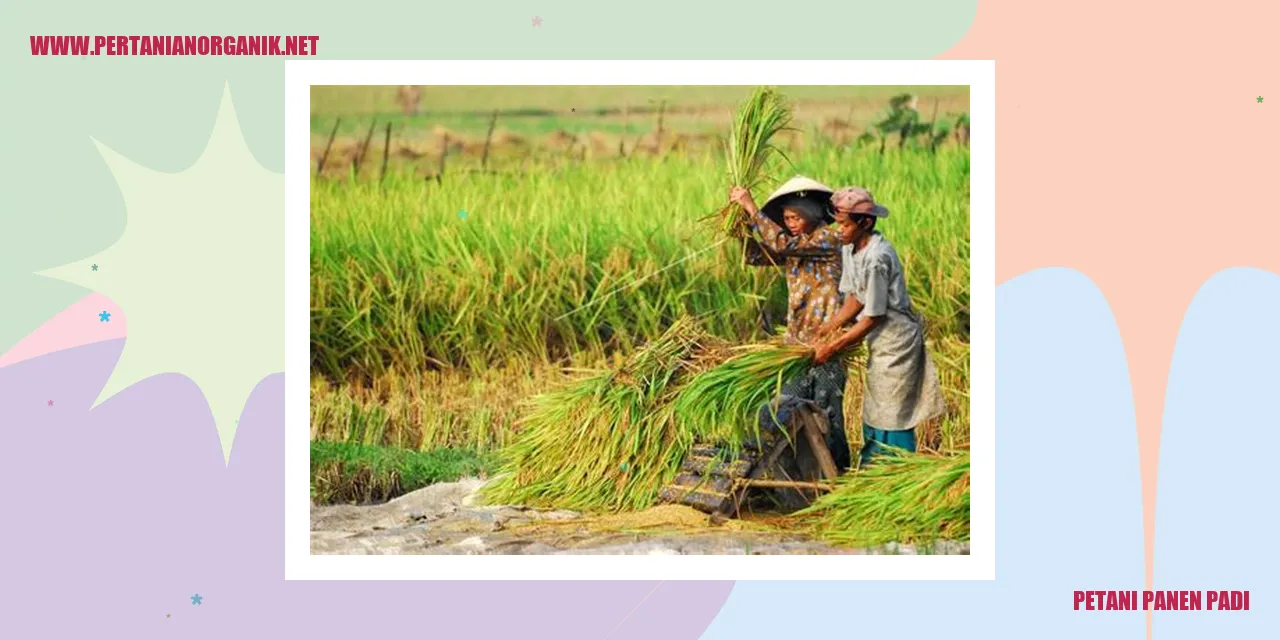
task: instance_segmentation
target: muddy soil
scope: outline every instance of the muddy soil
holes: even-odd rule
[[[311,506],[311,548],[313,554],[359,555],[380,554],[579,554],[670,555],[740,554],[916,554],[913,546],[892,544],[876,549],[853,549],[834,547],[799,535],[782,532],[753,523],[734,520],[714,522],[704,514],[687,507],[666,504],[640,513],[590,518],[568,511],[540,511],[519,506],[481,506],[475,494],[485,481],[470,479],[433,485],[382,504],[367,506]],[[968,554],[968,543],[943,542],[927,551],[936,554]]]

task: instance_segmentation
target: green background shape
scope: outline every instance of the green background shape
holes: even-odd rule
[[[0,292],[6,305],[0,320],[0,354],[88,291],[81,287],[33,273],[87,257],[113,244],[123,233],[127,218],[122,195],[90,137],[138,164],[161,172],[179,172],[194,164],[209,139],[224,87],[229,83],[243,135],[256,161],[273,172],[283,171],[283,59],[279,57],[39,57],[30,55],[30,35],[319,35],[317,59],[923,59],[946,51],[968,31],[976,12],[976,0],[826,1],[800,6],[742,2],[730,6],[663,0],[634,4],[566,2],[421,3],[249,2],[241,0],[201,6],[151,2],[48,4],[5,3],[0,23],[6,61],[0,68],[0,85],[5,87],[2,170],[8,183],[0,199]],[[534,15],[543,18],[541,27],[531,26]]]

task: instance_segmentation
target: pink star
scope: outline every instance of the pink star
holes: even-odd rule
[[[48,400],[48,406],[52,407],[54,403],[52,400]]]
[[[532,21],[534,27],[540,27],[543,20],[539,17],[534,17]]]

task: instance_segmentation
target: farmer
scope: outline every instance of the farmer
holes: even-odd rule
[[[748,190],[739,186],[730,191],[730,201],[740,205],[751,217],[751,227],[761,238],[758,248],[765,254],[763,260],[750,260],[753,265],[775,265],[784,268],[788,287],[788,299],[786,341],[795,344],[809,344],[815,337],[816,331],[833,317],[840,307],[840,239],[829,209],[830,188],[808,178],[796,176],[778,188],[761,207],[757,207]],[[784,386],[777,407],[778,417],[785,421],[798,402],[811,401],[825,412],[831,427],[827,436],[827,443],[838,469],[850,467],[850,451],[844,431],[843,401],[846,373],[839,362],[830,362],[813,367]],[[762,411],[761,419],[767,423],[774,420],[774,411]]]
[[[818,331],[821,341],[816,348],[815,363],[827,362],[836,354],[865,339],[868,352],[863,400],[863,446],[860,453],[860,466],[865,466],[886,445],[912,452],[916,450],[915,429],[917,425],[943,413],[943,401],[935,369],[925,349],[923,320],[911,307],[902,266],[892,244],[874,228],[877,220],[888,216],[890,211],[876,202],[869,190],[849,186],[834,193],[831,202],[839,226],[842,245],[843,270],[839,291],[846,296],[842,308]],[[854,319],[853,327],[833,337],[840,329]]]

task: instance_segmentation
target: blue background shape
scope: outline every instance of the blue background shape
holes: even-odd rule
[[[1135,420],[1127,367],[1118,330],[1106,300],[1087,277],[1068,269],[1043,269],[1026,274],[997,287],[996,392],[996,580],[990,581],[813,582],[739,581],[703,638],[713,640],[767,637],[855,637],[862,634],[915,638],[1144,638],[1146,618],[1142,612],[1090,612],[1073,610],[1074,589],[1143,589],[1143,544],[1141,496]]]
[[[1273,541],[1277,527],[1276,452],[1280,445],[1280,333],[1273,329],[1280,314],[1280,276],[1259,269],[1238,268],[1222,271],[1203,284],[1186,312],[1173,356],[1167,392],[1160,455],[1156,518],[1154,579],[1156,589],[1221,590],[1250,590],[1250,611],[1175,611],[1153,613],[1153,635],[1158,638],[1277,638],[1275,600],[1278,563]]]

